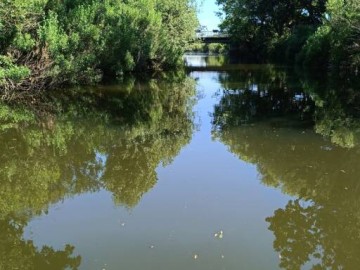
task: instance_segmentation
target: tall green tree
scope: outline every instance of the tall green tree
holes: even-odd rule
[[[258,1],[242,0],[218,0],[217,2],[221,7],[224,14],[224,20],[220,27],[231,34],[234,44],[239,47],[242,51],[256,54],[263,57],[269,55],[279,42],[287,39],[297,28],[302,27],[314,28],[321,23],[322,15],[325,11],[325,6],[326,0],[298,0],[288,1],[282,0],[278,1],[256,0]]]

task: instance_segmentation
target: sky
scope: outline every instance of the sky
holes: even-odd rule
[[[214,13],[219,11],[220,10],[219,6],[216,5],[216,0],[197,0],[198,8],[198,18],[199,20],[201,25],[203,25],[207,26],[208,30],[210,31],[214,29],[219,29],[218,25],[220,22],[220,18]]]

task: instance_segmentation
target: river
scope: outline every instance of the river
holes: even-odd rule
[[[134,269],[356,269],[360,264],[360,167],[358,91],[353,82],[328,81],[321,77],[271,65],[230,64],[223,56],[187,55],[186,60],[189,68],[185,71],[155,79],[130,79],[120,84],[73,89],[52,99],[58,113],[45,115],[39,120],[20,109],[13,112],[8,107],[0,108],[1,123],[0,214],[0,269],[92,269],[96,270]]]

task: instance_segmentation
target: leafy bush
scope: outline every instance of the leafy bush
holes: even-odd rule
[[[97,82],[104,77],[116,78],[128,72],[151,69],[162,69],[175,67],[181,63],[181,59],[184,49],[191,38],[197,25],[196,15],[194,7],[189,0],[132,0],[128,1],[114,0],[99,1],[91,0],[62,1],[52,0],[30,0],[25,2],[21,0],[3,0],[0,4],[0,54],[11,62],[11,65],[0,64],[0,93],[4,95],[4,88],[11,88],[18,90],[34,90],[45,89],[64,84],[89,84]]]

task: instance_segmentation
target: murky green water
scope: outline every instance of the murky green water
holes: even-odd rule
[[[64,95],[59,94],[52,96],[52,110],[62,113],[43,113],[39,120],[22,109],[12,109],[3,105],[0,110],[0,242],[0,269],[290,269],[357,269],[360,264],[360,164],[359,94],[353,81],[328,81],[270,65],[227,65],[222,57],[188,56],[187,61],[193,70],[187,75],[181,73],[154,80],[129,80],[122,84],[70,91]],[[47,104],[38,110],[47,111]]]

